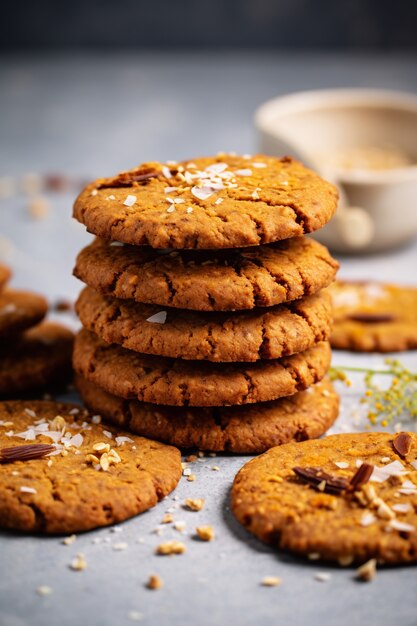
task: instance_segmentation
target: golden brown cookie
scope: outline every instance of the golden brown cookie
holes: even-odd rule
[[[223,154],[216,157],[200,158],[176,164],[145,163],[134,169],[111,178],[99,179],[90,184],[81,192],[74,205],[74,218],[86,225],[89,232],[103,238],[136,245],[149,245],[154,248],[230,248],[263,244],[302,235],[322,227],[330,220],[337,206],[337,192],[335,188],[299,163],[287,157],[281,159],[259,155],[248,158]]]
[[[334,312],[335,322],[331,340],[333,348],[367,352],[392,352],[413,349],[417,348],[417,288],[374,282],[358,282],[340,281],[331,287],[330,291],[334,304]]]
[[[181,457],[177,449],[99,424],[97,417],[92,419],[85,410],[76,405],[42,401],[10,401],[0,403],[0,527],[22,531],[52,534],[84,531],[122,521],[150,508],[175,488],[181,476]]]
[[[329,368],[331,355],[329,344],[324,341],[304,352],[280,359],[246,364],[224,364],[195,361],[185,361],[140,354],[123,348],[115,344],[107,344],[85,329],[77,334],[74,346],[73,365],[77,373],[112,394],[129,399],[176,406],[213,406],[242,404],[267,401],[291,395],[322,379]]]
[[[76,305],[76,310],[84,327],[96,334],[108,343],[116,343],[134,351],[149,354],[187,359],[227,362],[252,361],[277,358],[304,351],[319,342],[329,339],[332,321],[332,309],[329,294],[321,293],[301,300],[267,309],[247,311],[236,314],[212,312],[204,313],[169,308],[164,310],[160,307],[102,296],[87,286],[81,293]]]
[[[34,326],[42,320],[46,314],[48,309],[48,304],[44,297],[30,292],[7,289],[0,292],[0,338],[5,339],[10,336],[27,328]]]
[[[55,323],[45,322],[15,337],[13,341],[0,345],[0,396],[12,397],[17,394],[39,388],[51,387],[57,384],[62,384],[69,381],[71,377],[71,355],[73,343],[73,332]]]
[[[11,271],[9,267],[5,265],[0,263],[0,290],[1,290],[11,277]]]
[[[138,434],[149,437],[186,449],[195,448],[217,452],[224,451],[241,454],[254,454],[263,452],[271,447],[292,441],[298,441],[319,437],[332,425],[338,414],[338,397],[329,381],[325,380],[306,390],[289,397],[265,403],[235,407],[208,407],[188,408],[157,406],[132,400],[125,400],[112,395],[81,377],[77,377],[76,384],[85,404],[94,412],[102,415],[104,419]]]
[[[413,433],[399,435],[368,433],[333,435],[321,440],[287,444],[273,449],[246,464],[236,476],[232,490],[232,510],[239,521],[253,534],[277,547],[304,555],[314,554],[318,558],[346,563],[374,558],[386,563],[405,563],[417,560],[417,435]]]
[[[150,304],[205,311],[225,311],[251,309],[258,306],[271,306],[313,294],[334,281],[338,265],[324,246],[307,237],[297,237],[274,244],[245,249],[206,251],[159,251],[146,247],[140,248],[97,239],[79,253],[74,271],[74,275],[100,293]]]

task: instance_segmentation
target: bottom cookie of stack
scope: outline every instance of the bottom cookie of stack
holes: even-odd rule
[[[177,446],[184,449],[194,448],[216,452],[224,451],[241,454],[251,454],[263,452],[274,446],[293,441],[301,441],[319,437],[326,432],[337,418],[339,405],[339,399],[330,381],[325,379],[305,391],[299,392],[292,396],[268,402],[230,407],[175,407],[146,403],[135,400],[127,400],[111,394],[79,375],[76,380],[76,385],[86,405],[92,412],[100,414],[105,420],[138,434]]]

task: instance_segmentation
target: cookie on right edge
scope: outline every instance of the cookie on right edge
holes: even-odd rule
[[[8,266],[5,265],[0,263],[0,289],[2,289],[6,283],[7,283],[11,276],[11,271]]]
[[[417,288],[369,281],[338,281],[328,289],[332,296],[334,308],[334,324],[331,342],[333,348],[365,352],[392,352],[417,349]]]
[[[397,564],[417,561],[417,435],[413,433],[369,433],[333,435],[321,440],[292,443],[273,448],[246,464],[236,476],[231,493],[233,513],[241,524],[260,539],[282,549],[298,554],[346,564],[376,558],[380,563]]]

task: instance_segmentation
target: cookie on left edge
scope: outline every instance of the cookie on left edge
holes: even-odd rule
[[[88,415],[87,411],[76,405],[41,401],[12,401],[0,403],[0,527],[15,530],[51,534],[72,533],[120,522],[152,507],[175,488],[182,474],[180,453],[177,449],[102,425]]]
[[[60,385],[70,381],[72,375],[71,364],[71,355],[74,337],[71,331],[60,325],[48,322],[44,322],[15,337],[9,342],[0,344],[0,397],[12,397],[19,393],[23,393],[42,388],[50,388],[55,385]]]
[[[0,293],[0,337],[2,340],[21,331],[36,325],[45,317],[48,309],[48,303],[44,297],[30,292],[7,289]]]

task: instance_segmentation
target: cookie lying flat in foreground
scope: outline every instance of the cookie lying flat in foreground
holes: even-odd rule
[[[42,401],[11,401],[0,403],[0,527],[22,531],[55,534],[83,531],[123,521],[152,507],[175,488],[182,474],[180,453],[177,449],[100,424],[98,418],[91,418],[87,411],[76,405]]]
[[[417,435],[413,433],[402,433],[395,435],[384,433],[360,433],[329,436],[322,440],[291,443],[272,449],[246,464],[236,476],[232,490],[232,509],[237,519],[251,532],[261,539],[277,547],[299,554],[347,564],[355,561],[362,562],[374,557],[380,562],[395,564],[417,561]]]
[[[360,281],[356,282],[339,281],[329,288],[334,303],[334,326],[331,341],[333,348],[367,352],[392,352],[413,349],[417,349],[417,288],[383,283]]]

